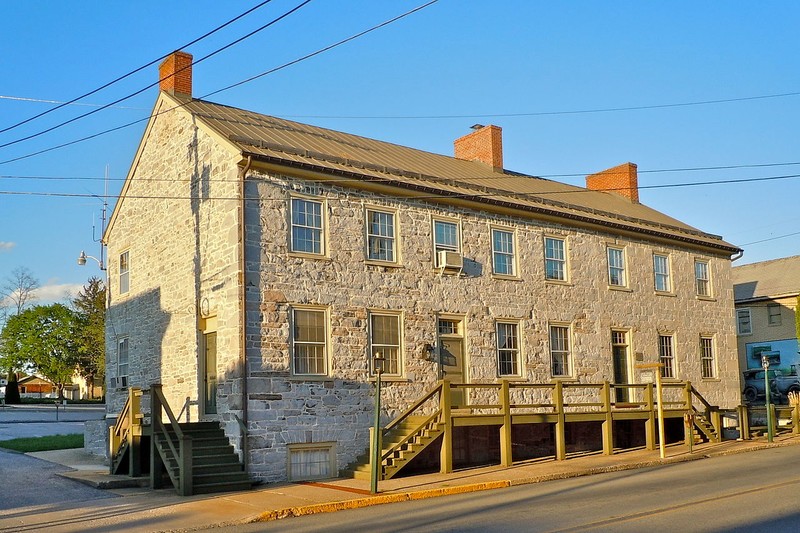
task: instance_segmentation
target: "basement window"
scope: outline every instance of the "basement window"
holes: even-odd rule
[[[334,478],[338,473],[336,466],[335,442],[320,442],[318,443],[304,443],[288,444],[288,479],[293,482]]]

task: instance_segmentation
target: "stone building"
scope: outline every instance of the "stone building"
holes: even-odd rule
[[[191,56],[177,52],[162,64],[160,93],[104,238],[108,246],[110,303],[107,326],[109,412],[119,411],[128,387],[160,383],[174,410],[191,419],[219,420],[255,476],[268,481],[313,477],[313,469],[334,474],[366,449],[373,408],[372,356],[384,356],[382,404],[387,421],[432,388],[442,376],[453,383],[495,383],[505,379],[523,382],[636,383],[642,378],[637,363],[662,361],[665,380],[690,381],[710,402],[727,407],[740,403],[730,268],[736,247],[639,203],[635,164],[628,163],[588,177],[586,189],[503,169],[501,128],[475,125],[475,131],[455,141],[455,158],[294,122],[191,98]],[[480,399],[463,392],[452,400],[464,407]]]

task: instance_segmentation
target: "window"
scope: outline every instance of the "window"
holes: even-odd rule
[[[550,336],[551,372],[554,377],[571,375],[570,354],[570,328],[566,325],[550,325]]]
[[[400,315],[370,314],[370,350],[369,354],[370,362],[377,352],[384,359],[382,370],[384,374],[394,376],[402,375],[401,356],[401,336]],[[374,363],[370,368],[370,373],[374,373]]]
[[[609,247],[607,251],[608,257],[609,285],[622,287],[626,286],[625,262],[624,255],[624,250],[620,248],[613,248]]]
[[[566,281],[566,255],[565,240],[551,237],[545,237],[545,276],[547,280]]]
[[[671,292],[671,285],[669,263],[669,257],[665,255],[654,254],[654,270],[655,290],[659,292]]]
[[[288,477],[290,481],[302,481],[323,479],[335,477],[336,471],[336,464],[335,443],[299,443],[287,445],[288,451]]]
[[[129,251],[126,251],[119,255],[119,293],[122,294],[129,292],[130,288],[130,274],[129,255]]]
[[[455,222],[451,222],[440,220],[433,220],[434,232],[434,250],[435,254],[434,263],[436,267],[440,267],[439,260],[439,251],[447,251],[460,252],[460,242],[458,226]]]
[[[676,378],[674,353],[673,346],[673,335],[660,334],[658,340],[659,362],[663,365],[660,370],[662,378]]]
[[[770,326],[778,326],[782,324],[781,306],[778,304],[767,304],[768,324]]]
[[[737,325],[737,335],[748,335],[752,334],[752,327],[750,309],[746,307],[746,309],[736,309]]]
[[[327,348],[326,315],[324,310],[293,309],[293,319],[292,354],[293,352],[292,370],[295,375],[327,375]]]
[[[324,245],[323,208],[322,202],[296,198],[292,198],[291,203],[291,251],[321,255],[325,253]]]
[[[492,234],[493,268],[495,274],[513,276],[516,274],[515,269],[514,234],[512,231],[493,229]]]
[[[396,262],[396,254],[395,217],[393,213],[381,211],[367,210],[367,259],[375,261]]]
[[[713,341],[713,337],[709,336],[701,336],[700,339],[701,365],[701,378],[713,378],[716,376],[715,365],[715,361]]]
[[[519,348],[518,325],[517,323],[496,322],[498,369],[500,376],[520,376],[519,363]]]
[[[707,261],[695,260],[695,267],[696,293],[699,296],[703,296],[707,297],[711,296],[711,292],[709,272],[709,266]]]
[[[125,382],[127,382],[127,378],[129,374],[129,337],[124,337],[119,339],[118,339],[117,362],[117,382],[118,386],[124,386],[122,378],[125,378]]]

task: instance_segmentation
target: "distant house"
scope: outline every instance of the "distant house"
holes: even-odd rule
[[[618,384],[611,401],[624,406],[636,399],[628,386],[647,379],[642,363],[661,363],[664,380],[679,385],[688,380],[713,404],[733,408],[740,400],[730,267],[737,247],[639,203],[636,165],[629,163],[587,177],[585,189],[504,169],[501,128],[481,125],[454,142],[455,157],[431,153],[192,98],[191,56],[178,52],[163,62],[159,95],[106,232],[110,299],[106,345],[109,413],[119,413],[129,388],[160,383],[174,411],[189,419],[219,421],[254,476],[269,481],[333,476],[365,451],[372,421],[375,354],[384,357],[382,406],[385,420],[403,411],[443,380],[453,384]],[[478,393],[458,387],[450,400],[456,409],[482,404]]]
[[[796,327],[797,298],[800,293],[800,255],[739,266],[732,269],[734,289],[737,337],[740,367],[741,371],[761,367],[762,356],[766,355],[770,362],[770,369],[783,373],[797,373],[800,369],[800,357]]]

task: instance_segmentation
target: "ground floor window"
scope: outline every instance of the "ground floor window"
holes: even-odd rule
[[[702,378],[716,378],[715,359],[713,341],[715,340],[710,336],[701,336],[700,339],[701,363],[701,374]]]
[[[659,362],[663,365],[661,368],[661,376],[664,378],[676,378],[673,345],[673,335],[663,335],[663,334],[659,336]]]
[[[320,443],[288,444],[288,480],[293,481],[298,481],[324,479],[335,477],[338,473],[336,466],[335,442],[324,442]]]

